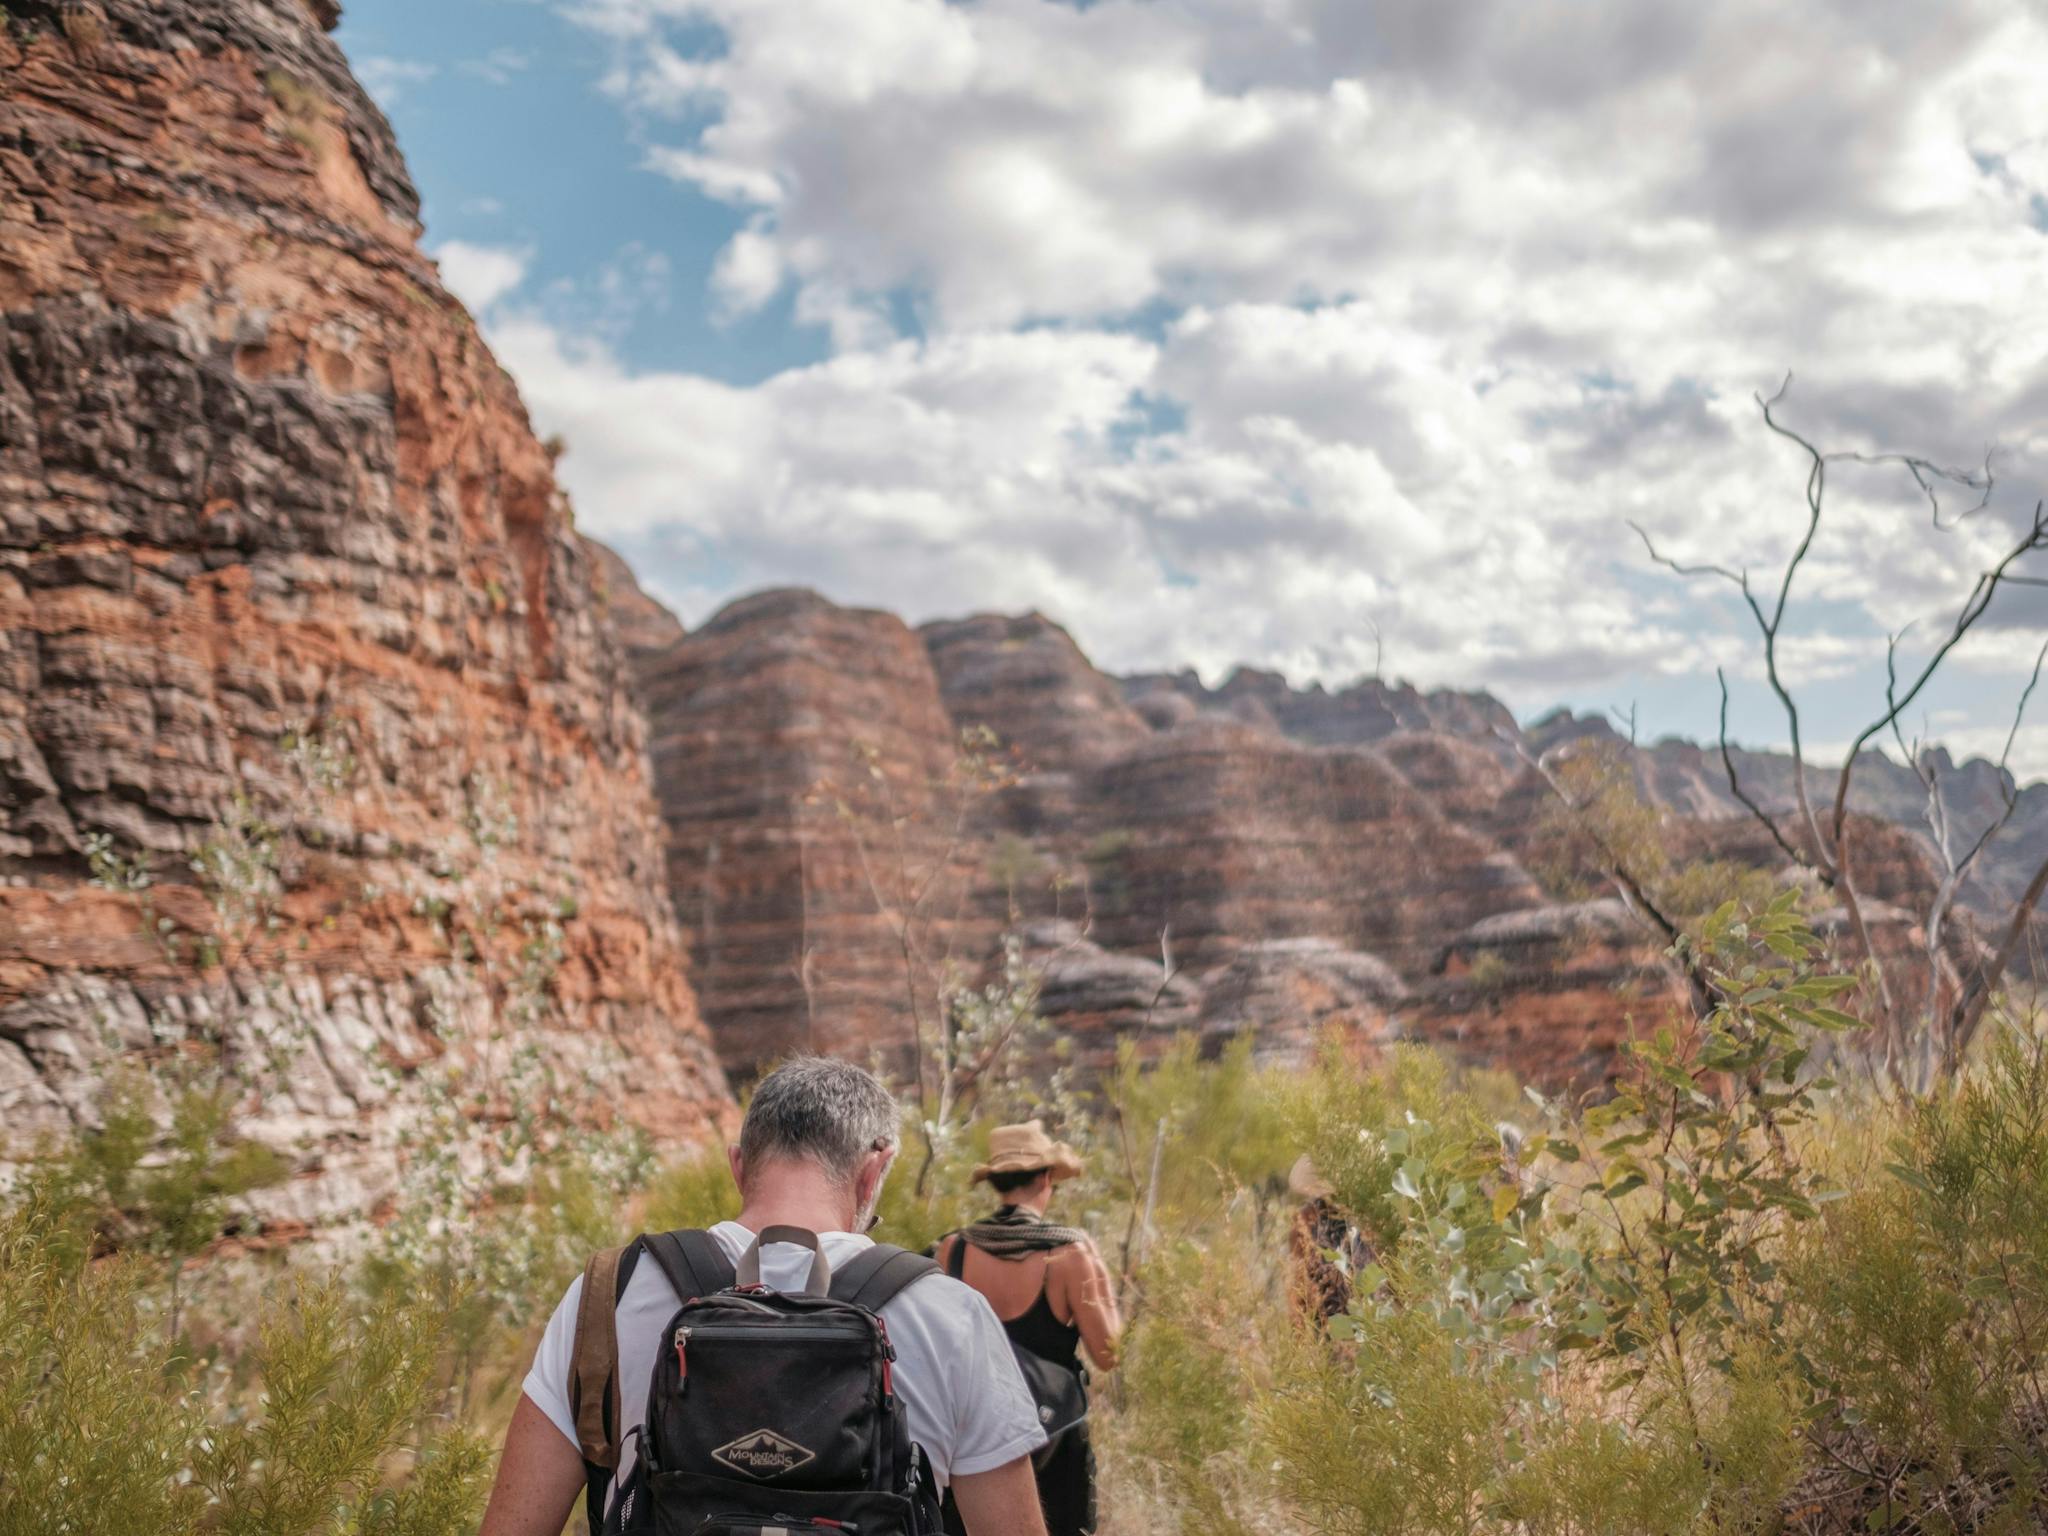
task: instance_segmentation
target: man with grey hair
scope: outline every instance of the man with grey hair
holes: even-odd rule
[[[899,1291],[880,1308],[895,1353],[894,1380],[912,1439],[926,1453],[939,1484],[947,1485],[971,1536],[1045,1536],[1030,1457],[1046,1438],[997,1317],[981,1294],[944,1274],[931,1274]],[[791,1060],[759,1082],[728,1160],[743,1203],[738,1218],[714,1226],[708,1234],[735,1266],[769,1227],[793,1227],[815,1235],[830,1267],[839,1271],[872,1245],[867,1235],[898,1141],[900,1110],[886,1088],[869,1073],[844,1062],[812,1057]],[[549,1322],[512,1420],[482,1536],[559,1536],[580,1493],[592,1492],[593,1526],[603,1495],[584,1456],[589,1424],[579,1425],[577,1329],[586,1275],[572,1284]],[[617,1291],[615,1315],[619,1464],[606,1481],[613,1490],[625,1484],[664,1331],[680,1300],[661,1266],[637,1263]],[[779,1241],[759,1248],[761,1280],[774,1289],[800,1290],[814,1254],[805,1247]]]

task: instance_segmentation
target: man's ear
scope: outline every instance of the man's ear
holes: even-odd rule
[[[727,1147],[728,1166],[736,1187],[744,1194],[745,1188],[744,1163],[739,1144],[735,1143]]]
[[[856,1210],[865,1209],[873,1202],[887,1175],[897,1152],[894,1145],[872,1149],[862,1163],[856,1177]]]

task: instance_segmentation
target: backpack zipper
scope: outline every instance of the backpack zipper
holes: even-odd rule
[[[714,1338],[747,1337],[759,1339],[764,1335],[773,1340],[831,1341],[860,1343],[860,1337],[842,1329],[818,1327],[781,1327],[770,1329],[748,1325],[698,1325],[677,1328],[675,1343],[680,1352],[688,1342]]]

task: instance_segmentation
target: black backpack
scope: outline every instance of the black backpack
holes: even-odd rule
[[[661,1267],[681,1302],[661,1334],[634,1466],[600,1525],[604,1494],[618,1461],[616,1359],[611,1359],[602,1399],[609,1458],[595,1462],[585,1434],[592,1529],[613,1536],[791,1536],[810,1530],[835,1536],[926,1536],[941,1529],[937,1494],[924,1452],[913,1444],[892,1379],[893,1351],[879,1310],[903,1289],[939,1269],[932,1260],[885,1245],[873,1245],[834,1276],[813,1233],[789,1226],[765,1229],[734,1270],[715,1239],[701,1230],[654,1234],[591,1261],[578,1331],[579,1380],[572,1380],[572,1398],[588,1397],[598,1341],[584,1332],[600,1326],[616,1350],[613,1312],[638,1257],[646,1253]],[[774,1243],[798,1244],[814,1254],[806,1289],[799,1293],[774,1292],[760,1284],[760,1247]],[[612,1304],[591,1306],[593,1287]]]

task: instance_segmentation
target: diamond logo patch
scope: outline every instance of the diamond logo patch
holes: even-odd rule
[[[770,1479],[799,1467],[815,1459],[814,1453],[772,1430],[763,1428],[746,1434],[711,1452],[714,1459],[733,1469],[764,1480]]]

